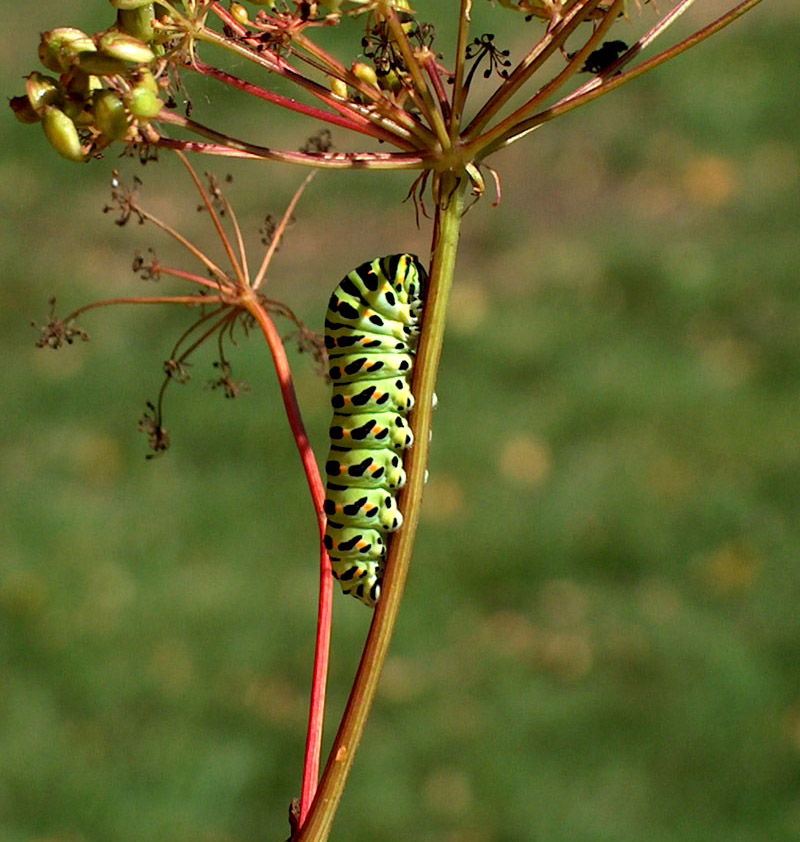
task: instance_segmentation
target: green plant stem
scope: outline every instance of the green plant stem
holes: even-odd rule
[[[455,270],[455,261],[468,179],[465,174],[448,171],[441,175],[438,183],[434,242],[430,283],[415,367],[414,387],[416,407],[411,420],[416,442],[408,457],[408,480],[399,502],[404,515],[404,526],[393,538],[386,566],[381,598],[376,609],[349,699],[329,756],[316,797],[305,822],[294,838],[294,842],[324,842],[328,838],[337,808],[374,699],[379,679],[395,626],[418,523],[429,445],[434,387],[443,343],[447,304]]]

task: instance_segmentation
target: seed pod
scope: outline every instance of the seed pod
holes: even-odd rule
[[[39,59],[46,68],[55,72],[65,72],[78,61],[79,56],[83,53],[96,51],[96,47],[91,37],[81,30],[71,27],[59,27],[50,31],[42,33],[39,48]]]
[[[138,85],[125,95],[125,103],[133,116],[142,120],[148,120],[157,116],[164,104],[153,92],[150,88],[145,85]]]
[[[31,107],[40,114],[45,106],[57,104],[63,100],[63,92],[57,80],[35,71],[26,78],[26,94]]]
[[[131,35],[115,30],[109,30],[96,36],[98,48],[101,54],[110,58],[127,62],[146,64],[152,62],[155,57],[151,49],[144,43]]]
[[[74,123],[65,113],[55,106],[46,106],[42,118],[43,129],[48,140],[53,147],[62,157],[75,162],[81,162],[85,160],[85,156],[81,144],[77,129]]]
[[[107,89],[96,92],[93,98],[93,110],[96,127],[105,135],[114,140],[121,140],[127,133],[130,122],[122,99],[113,91]]]

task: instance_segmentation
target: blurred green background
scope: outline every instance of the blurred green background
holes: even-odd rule
[[[800,8],[794,0],[769,0],[713,41],[590,107],[548,126],[493,161],[504,180],[502,204],[479,203],[466,218],[438,394],[431,473],[405,605],[376,706],[334,829],[333,839],[434,842],[747,842],[800,839],[800,298],[798,291],[800,196]],[[165,458],[150,460],[136,421],[159,387],[161,366],[191,316],[177,309],[115,308],[81,319],[93,341],[56,352],[35,349],[31,320],[42,323],[52,294],[62,314],[92,298],[153,292],[129,271],[132,253],[152,246],[163,261],[194,267],[149,226],[118,228],[102,212],[112,167],[142,178],[149,207],[205,244],[213,241],[184,173],[170,158],[144,168],[112,154],[85,167],[61,161],[35,128],[18,125],[7,109],[0,147],[3,419],[0,527],[0,836],[1,842],[246,842],[287,837],[286,806],[299,789],[315,612],[315,522],[264,345],[256,335],[228,355],[252,390],[234,402],[203,386],[214,375],[212,350],[198,355],[189,385],[170,389],[166,420],[174,444]],[[271,273],[270,292],[319,326],[331,288],[346,271],[371,256],[409,249],[427,253],[428,226],[415,229],[406,175],[320,174],[303,199]],[[22,75],[36,68],[37,32],[58,24],[96,29],[111,20],[105,3],[6,4],[0,61],[5,94],[22,93]],[[304,173],[267,164],[198,160],[197,167],[235,176],[227,192],[252,235],[254,263],[263,214],[280,215]],[[370,615],[357,601],[337,597],[329,719],[333,728],[347,692]],[[270,108],[233,101],[219,108],[219,119],[253,140],[296,149],[309,131]],[[319,458],[326,452],[327,391],[306,357],[292,353],[300,397]],[[474,33],[491,30],[519,56],[522,19],[476,0]],[[212,90],[198,89],[195,116],[209,119]],[[438,22],[453,4],[439,0],[429,17]],[[698,4],[709,17],[727,4]]]

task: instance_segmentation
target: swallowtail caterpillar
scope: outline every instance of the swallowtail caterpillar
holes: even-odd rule
[[[331,559],[333,574],[345,591],[371,607],[379,600],[384,561],[391,534],[402,526],[402,516],[396,504],[396,492],[406,484],[402,453],[414,443],[406,417],[413,406],[410,381],[416,351],[427,273],[417,257],[409,254],[394,254],[366,262],[349,273],[331,295],[325,321],[325,343],[329,356],[333,414],[330,430],[331,448],[325,466],[327,527],[324,542]]]

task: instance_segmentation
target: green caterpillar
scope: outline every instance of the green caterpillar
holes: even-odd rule
[[[410,382],[428,273],[415,255],[397,253],[365,263],[347,274],[332,294],[325,319],[325,345],[329,354],[333,417],[330,428],[331,448],[325,465],[327,526],[324,543],[331,559],[333,574],[343,589],[371,607],[378,602],[389,535],[401,527],[403,520],[394,495],[406,482],[401,453],[413,444],[413,436],[405,417],[413,406]]]

